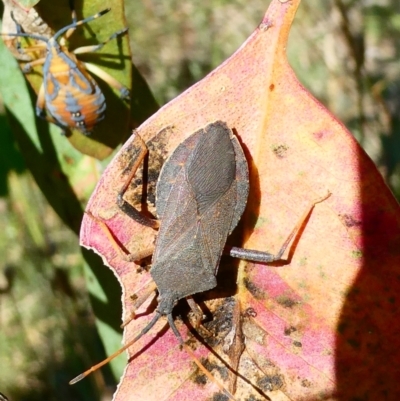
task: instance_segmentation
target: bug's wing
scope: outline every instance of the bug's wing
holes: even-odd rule
[[[242,148],[237,137],[232,135],[231,140],[235,151],[236,161],[236,175],[235,179],[236,185],[236,201],[235,205],[234,214],[232,218],[229,234],[232,232],[238,223],[244,211],[246,206],[249,193],[249,173],[247,161]]]
[[[195,200],[188,185],[181,185],[178,190],[172,192],[167,202],[167,206],[157,239],[155,251],[153,255],[151,274],[161,294],[173,291],[178,299],[216,287],[216,280],[215,275],[224,246],[229,232],[230,224],[225,224],[233,219],[236,188],[236,183],[233,181],[231,189],[224,193],[215,206],[204,211],[202,215],[198,215],[198,205]],[[184,177],[183,170],[177,178],[177,187],[181,183],[187,183],[186,179],[181,181]]]
[[[192,135],[177,148],[165,164],[161,173],[157,190],[157,209],[161,215],[161,225],[153,258],[151,273],[161,293],[170,291],[172,284],[181,298],[216,286],[215,272],[235,215],[237,198],[236,167],[235,149],[231,141],[231,131],[225,124],[216,122]]]

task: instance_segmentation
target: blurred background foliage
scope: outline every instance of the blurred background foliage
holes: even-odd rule
[[[0,391],[14,401],[31,400],[109,400],[117,382],[108,368],[72,388],[67,383],[73,377],[106,355],[96,327],[90,301],[96,305],[96,300],[86,292],[86,282],[98,280],[98,274],[84,268],[95,256],[79,249],[77,234],[80,221],[71,223],[68,218],[77,219],[82,211],[72,216],[73,208],[66,214],[55,205],[54,197],[63,196],[63,192],[46,193],[44,183],[35,181],[32,174],[32,160],[27,162],[27,152],[16,138],[14,117],[0,101],[0,219],[1,223],[0,242],[0,364],[3,368],[0,377]],[[374,161],[396,196],[400,197],[400,4],[397,0],[306,0],[301,4],[292,30],[288,51],[290,62],[301,82],[348,127]],[[268,0],[159,1],[155,0],[137,1],[125,0],[133,62],[145,78],[159,104],[163,105],[203,77],[232,54],[256,28],[269,4]],[[92,186],[106,164],[87,158],[83,162],[71,163],[77,174],[90,171],[93,179],[78,199],[83,208]],[[120,296],[116,279],[112,297],[107,299],[117,323],[120,318]],[[119,333],[108,346],[103,334],[104,345],[107,350],[118,347]],[[61,164],[53,182],[63,179],[66,167]],[[106,318],[99,317],[105,333],[113,326]],[[121,363],[113,369],[117,378],[125,362],[124,357],[120,357]],[[5,98],[10,89],[3,82],[0,92]],[[97,301],[96,315],[99,321],[98,311],[105,310],[104,305]],[[56,129],[51,135],[59,135]]]

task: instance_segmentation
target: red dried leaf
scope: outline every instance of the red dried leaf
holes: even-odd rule
[[[398,295],[400,287],[399,207],[373,164],[346,129],[300,85],[287,62],[285,51],[289,31],[299,0],[286,2],[273,0],[261,24],[242,47],[226,62],[199,83],[171,102],[141,126],[138,132],[148,142],[162,129],[168,127],[153,145],[148,165],[156,170],[159,158],[164,158],[185,138],[211,121],[222,120],[235,129],[244,147],[251,171],[251,191],[244,219],[245,247],[277,252],[288,234],[313,200],[331,191],[332,197],[316,206],[291,249],[288,262],[269,266],[240,262],[237,276],[233,261],[227,257],[218,277],[221,286],[208,295],[207,307],[213,312],[214,319],[208,327],[210,331],[217,330],[213,348],[219,356],[240,373],[236,394],[238,400],[268,396],[272,399],[368,399],[399,398],[400,344],[396,322],[400,312]],[[161,323],[128,351],[131,359],[113,400],[206,400],[218,391],[216,385],[202,380],[189,356],[178,348],[178,343],[171,330],[163,330]],[[124,169],[129,166],[133,143],[131,138],[114,159],[104,174],[88,206],[91,213],[104,219],[116,239],[133,253],[153,244],[154,231],[134,223],[116,207],[115,198],[125,180]],[[115,250],[97,222],[86,215],[81,234],[82,245],[95,249],[114,270],[121,283],[126,317],[132,304],[130,296],[138,291],[149,278],[148,273],[137,273],[134,265],[125,262]],[[198,345],[195,353],[200,357],[208,357],[207,367],[231,389],[235,386],[232,374],[228,376],[223,364],[203,345]],[[125,332],[125,341],[133,337],[150,319],[151,313],[131,322]],[[190,336],[182,323],[177,325],[185,339]],[[234,295],[229,284],[236,280],[238,284]],[[140,200],[140,195],[131,194],[132,202]]]

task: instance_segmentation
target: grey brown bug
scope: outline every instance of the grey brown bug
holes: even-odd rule
[[[223,121],[216,121],[193,133],[177,147],[163,166],[158,181],[156,191],[156,204],[158,220],[151,219],[143,215],[124,199],[124,195],[136,172],[137,167],[148,151],[145,144],[139,137],[142,150],[126,183],[118,195],[117,202],[122,211],[141,224],[159,229],[152,258],[150,273],[154,283],[149,285],[147,297],[156,289],[158,293],[158,305],[153,318],[132,341],[104,361],[75,378],[71,383],[75,383],[119,354],[148,332],[162,316],[166,316],[170,326],[181,345],[186,345],[174,322],[173,309],[180,299],[186,298],[194,312],[198,315],[198,309],[191,296],[211,289],[217,286],[216,275],[227,238],[238,223],[245,209],[249,192],[249,174],[247,162],[239,141],[230,128]],[[329,194],[313,203],[294,228],[276,255],[265,252],[234,247],[228,251],[231,256],[257,262],[267,263],[280,260],[290,242],[303,223],[315,204],[327,198]],[[235,398],[221,385],[219,385],[231,399]],[[184,347],[190,353],[191,349]]]

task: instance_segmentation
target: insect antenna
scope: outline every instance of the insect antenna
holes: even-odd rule
[[[73,23],[64,27],[57,32],[55,34],[52,39],[56,40],[62,35],[69,30],[72,29],[89,22],[102,16],[107,13],[112,9],[108,8],[107,8],[92,16],[86,18],[82,20],[73,22]]]
[[[49,40],[49,39],[43,36],[35,35],[36,34],[18,33],[2,33],[0,34],[1,36],[18,37],[24,37],[31,38],[37,40],[43,41],[47,43]]]
[[[209,380],[215,383],[225,395],[229,397],[231,400],[236,401],[233,395],[211,374],[199,360],[195,355],[191,349],[184,341],[178,330],[175,325],[173,318],[172,313],[167,315],[168,322],[173,332],[177,338],[179,342],[181,347],[185,349],[185,350],[193,360],[200,370],[207,376]]]
[[[144,335],[155,325],[162,315],[158,313],[156,313],[152,320],[148,323],[134,339],[130,341],[121,348],[107,358],[92,367],[76,377],[69,382],[70,386],[78,382],[90,374],[106,364],[119,355],[140,339]]]

